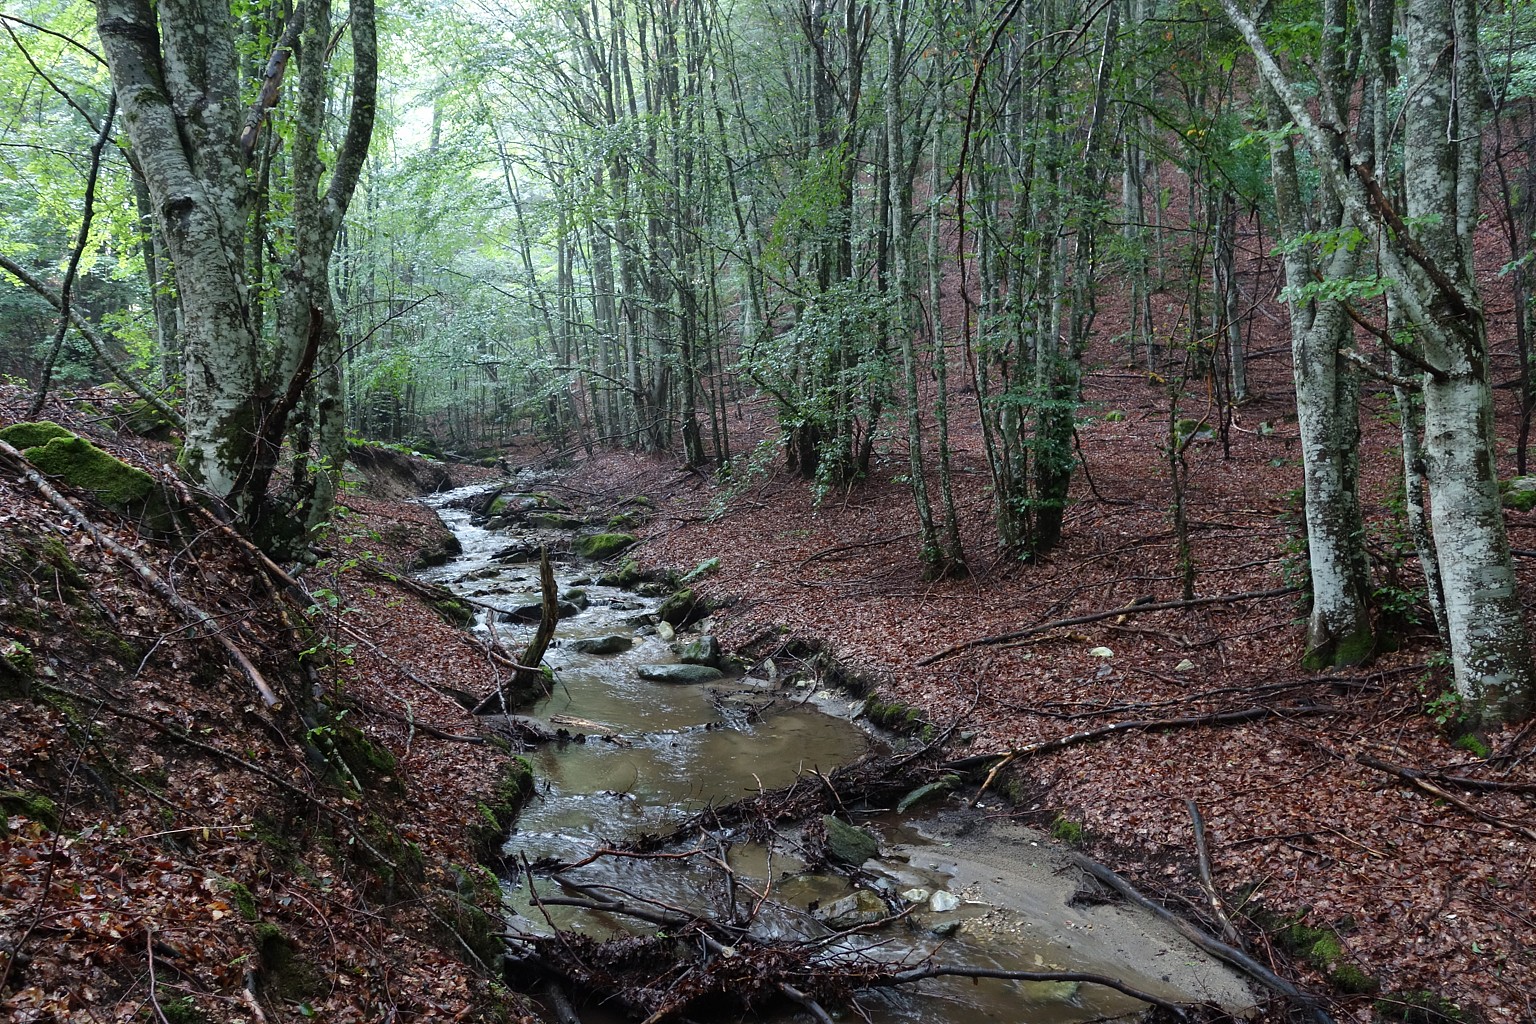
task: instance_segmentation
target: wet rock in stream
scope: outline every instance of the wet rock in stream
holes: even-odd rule
[[[639,666],[636,671],[641,678],[649,681],[669,683],[702,683],[715,681],[724,677],[724,673],[718,669],[703,665],[677,664],[655,664]]]
[[[562,644],[568,649],[580,653],[598,655],[607,655],[620,653],[630,650],[634,641],[630,635],[620,634],[614,634],[605,636],[573,639]]]

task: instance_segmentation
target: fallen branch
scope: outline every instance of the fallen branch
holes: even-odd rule
[[[1269,989],[1294,1001],[1308,1010],[1318,1024],[1335,1024],[1314,996],[1306,993],[1242,951],[1215,938],[1141,893],[1126,880],[1109,868],[1079,853],[1072,853],[1071,859],[1079,868],[1135,904],[1174,926],[1178,931],[1202,950],[1244,972]]]
[[[4,441],[0,441],[0,453],[15,461],[23,475],[44,497],[88,534],[97,544],[123,561],[193,628],[202,630],[223,647],[231,659],[254,687],[268,708],[279,706],[280,700],[259,670],[219,627],[213,617],[184,598],[145,561],[116,540],[108,536],[75,505],[49,484],[47,480],[30,465],[20,451]]]
[[[1041,623],[1006,633],[974,639],[950,647],[916,661],[916,666],[927,666],[972,648],[997,645],[1020,639],[1053,629],[1090,623],[1119,616],[1194,607],[1212,604],[1271,598],[1299,592],[1300,588],[1292,586],[1244,593],[1218,595],[1182,600],[1133,604],[1104,611]]]
[[[987,755],[974,755],[940,767],[951,770],[962,770],[977,767],[994,758],[1001,758],[991,769],[977,794],[978,799],[1005,767],[1020,759],[1046,753],[1089,742],[1122,732],[1161,728],[1181,728],[1198,726],[1235,724],[1275,717],[1295,717],[1338,713],[1341,709],[1325,705],[1300,705],[1283,708],[1261,706],[1240,710],[1193,716],[1148,720],[1134,720],[1117,722],[1098,728],[1038,742],[1006,752]]]
[[[1206,839],[1205,825],[1195,800],[1189,797],[1186,802],[1192,823],[1200,880],[1213,916],[1220,925],[1222,940],[1235,946],[1239,944],[1239,936],[1228,915],[1214,882],[1213,872]]]
[[[1536,842],[1536,830],[1522,823],[1508,820],[1484,811],[1430,781],[1425,773],[1415,769],[1394,765],[1363,753],[1356,756],[1356,761],[1365,766],[1395,776],[1408,782],[1416,788],[1437,799],[1443,800],[1463,812],[1476,819],[1511,832],[1531,842]]]

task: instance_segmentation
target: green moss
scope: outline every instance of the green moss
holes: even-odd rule
[[[599,577],[598,581],[600,585],[616,587],[632,587],[641,577],[641,571],[637,562],[633,559],[625,559],[617,568]]]
[[[1083,825],[1062,815],[1058,815],[1053,821],[1050,828],[1050,834],[1057,840],[1070,845],[1079,845],[1084,841],[1085,830]]]
[[[453,625],[466,628],[474,623],[476,614],[474,606],[459,598],[449,597],[431,601],[431,606],[448,622]]]
[[[1331,937],[1331,933],[1323,929],[1309,927],[1297,921],[1285,926],[1273,937],[1275,944],[1290,954],[1297,956],[1307,955],[1320,942]]]
[[[514,756],[505,761],[493,792],[476,805],[477,817],[470,825],[470,839],[472,850],[481,861],[490,861],[495,858],[518,813],[534,792],[535,778],[532,763],[522,756]]]
[[[1475,733],[1466,733],[1455,740],[1453,746],[1464,751],[1468,752],[1481,759],[1486,759],[1491,756],[1491,750],[1486,742]]]
[[[313,966],[301,958],[294,944],[277,925],[267,922],[255,924],[253,932],[260,961],[263,987],[281,999],[300,1001],[323,994],[326,987],[325,980]]]
[[[169,1024],[206,1024],[208,1018],[197,1006],[194,1000],[189,996],[179,996],[171,998],[161,998],[157,1000],[160,1012]]]
[[[25,696],[35,675],[36,669],[32,650],[18,640],[0,640],[0,695]]]
[[[16,816],[24,817],[38,823],[51,830],[57,830],[60,824],[60,813],[54,801],[40,794],[19,790],[0,790],[0,813],[3,817]]]
[[[634,513],[619,513],[610,517],[606,525],[610,532],[622,531],[635,526],[639,521],[639,517]]]
[[[1105,422],[1123,422],[1127,418],[1125,412],[1118,410],[1111,410],[1104,415]]]
[[[1375,1021],[1394,1024],[1463,1024],[1471,1019],[1468,1014],[1457,1005],[1428,990],[1405,990],[1385,994],[1373,1003]]]
[[[58,537],[50,536],[42,541],[40,553],[41,560],[56,572],[60,581],[64,586],[78,590],[86,589],[89,584],[69,555],[66,547]]]
[[[257,901],[247,886],[236,880],[225,880],[223,886],[238,911],[245,920],[251,922],[257,921],[259,917],[259,911]]]
[[[1515,511],[1528,512],[1536,508],[1536,477],[1521,477],[1517,476],[1500,482],[1501,501],[1504,508]]]
[[[115,458],[84,439],[71,435],[66,437],[56,437],[43,446],[30,449],[26,452],[27,457],[41,472],[64,480],[73,486],[93,491],[100,500],[113,505],[129,506],[145,502],[155,490],[155,481],[150,475]]]
[[[329,738],[335,752],[365,787],[378,789],[396,796],[404,796],[405,786],[396,773],[398,761],[388,749],[371,741],[358,728],[348,725],[336,725],[331,727]]]
[[[1369,994],[1379,991],[1380,983],[1378,979],[1370,975],[1351,963],[1340,963],[1327,975],[1331,985],[1340,992],[1348,994]]]
[[[19,422],[0,430],[0,439],[24,452],[29,449],[44,446],[54,439],[62,437],[76,437],[72,432],[52,421],[38,421],[34,422]]]
[[[895,701],[883,701],[872,693],[866,697],[863,712],[864,716],[876,725],[902,735],[920,735],[928,724],[923,720],[921,709]]]
[[[607,559],[636,543],[637,539],[634,535],[623,533],[600,533],[578,538],[575,544],[575,551],[583,557],[595,560]]]
[[[175,424],[167,419],[152,405],[143,398],[129,404],[122,409],[122,427],[129,432],[154,440],[169,441],[175,429]]]

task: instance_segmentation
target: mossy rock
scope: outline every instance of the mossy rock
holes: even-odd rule
[[[635,544],[638,540],[634,535],[625,533],[598,533],[578,538],[575,543],[576,553],[582,557],[594,560],[603,560],[611,557]]]
[[[1502,505],[1506,509],[1523,512],[1529,512],[1536,508],[1536,476],[1516,476],[1500,483]]]
[[[173,422],[165,418],[163,414],[146,400],[139,399],[124,407],[121,411],[123,429],[133,434],[153,440],[166,441],[170,440],[176,428]]]
[[[865,700],[863,714],[870,722],[877,726],[904,736],[920,733],[926,724],[923,719],[921,709],[895,701],[883,701],[872,693]]]
[[[721,564],[719,557],[715,556],[704,560],[680,578],[682,583],[691,583],[718,570]]]
[[[856,867],[879,854],[878,841],[868,832],[845,822],[832,815],[823,815],[822,822],[826,832],[826,853],[830,859]]]
[[[685,588],[674,593],[661,604],[656,613],[659,619],[679,629],[698,621],[708,615],[713,607],[710,601],[689,588]]]
[[[33,422],[19,422],[0,430],[0,439],[24,452],[32,448],[44,446],[56,438],[71,438],[76,436],[72,432],[52,421],[37,421]]]
[[[23,817],[42,825],[51,831],[56,831],[61,823],[60,813],[54,801],[44,795],[20,790],[0,790],[0,832],[4,831],[4,819],[13,816]]]
[[[625,588],[635,585],[642,577],[642,573],[638,563],[633,559],[625,559],[617,568],[600,576],[597,582],[601,585],[605,586]]]
[[[526,518],[529,525],[535,528],[555,530],[571,531],[579,529],[586,525],[586,521],[580,517],[559,512],[547,511],[533,512]]]
[[[431,606],[449,623],[456,626],[467,628],[474,623],[476,616],[475,607],[466,601],[456,597],[447,597],[430,602]]]
[[[408,570],[417,570],[445,565],[451,559],[463,553],[462,545],[458,537],[450,532],[445,531],[415,551],[408,565]]]
[[[82,438],[70,435],[52,439],[42,446],[29,449],[25,453],[29,461],[41,472],[61,479],[73,486],[92,491],[104,503],[125,507],[143,505],[155,491],[155,480],[147,473],[124,463]]]
[[[495,859],[520,810],[533,795],[535,786],[535,776],[532,763],[523,756],[512,756],[504,763],[495,790],[476,805],[477,816],[470,829],[471,847],[478,859],[486,863]]]
[[[634,513],[619,513],[610,517],[606,524],[608,531],[613,532],[622,531],[635,526],[639,523],[639,516]]]

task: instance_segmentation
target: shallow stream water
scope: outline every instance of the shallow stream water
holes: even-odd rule
[[[858,703],[808,684],[739,676],[701,685],[642,680],[639,666],[677,662],[673,649],[647,622],[660,599],[594,583],[603,569],[567,556],[555,564],[560,590],[584,589],[589,606],[559,622],[555,644],[546,657],[557,683],[527,715],[581,740],[546,744],[528,754],[536,770],[537,790],[506,842],[512,861],[576,860],[637,835],[664,833],[700,810],[815,777],[857,757],[877,741],[852,721]],[[936,950],[938,962],[1017,970],[1071,970],[1103,973],[1168,999],[1215,1001],[1235,1011],[1252,1004],[1243,982],[1184,943],[1166,926],[1120,906],[1073,906],[1080,880],[1043,835],[952,805],[902,817],[890,814],[859,822],[881,835],[881,856],[865,864],[865,886],[889,895],[920,890],[959,897],[927,905],[898,925],[829,947],[828,956],[868,956],[915,963]],[[945,978],[861,997],[860,1006],[872,1024],[912,1021],[927,1024],[1077,1024],[1131,1014],[1143,1005],[1107,988]],[[508,611],[538,601],[538,563],[502,563],[495,556],[520,539],[555,544],[569,533],[487,530],[461,504],[482,486],[440,494],[427,499],[464,546],[461,557],[421,575],[485,606],[476,629],[493,630],[510,650],[520,650],[534,626],[509,624],[489,609]],[[740,884],[768,895],[754,921],[754,935],[808,937],[830,934],[808,909],[831,904],[854,891],[842,874],[805,871],[791,831],[766,846],[703,833],[696,841],[726,855]],[[604,857],[562,876],[583,886],[610,886],[676,907],[721,914],[730,897],[724,874],[702,858],[660,861]],[[649,929],[636,921],[564,907],[535,906],[524,880],[508,880],[506,890],[510,934],[549,934],[552,925],[601,937]],[[585,654],[568,646],[574,639],[629,637],[629,647],[614,654]],[[539,878],[540,894],[560,894],[560,882]],[[590,1024],[609,1019],[599,1008],[581,1013]]]

